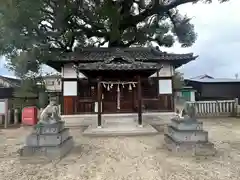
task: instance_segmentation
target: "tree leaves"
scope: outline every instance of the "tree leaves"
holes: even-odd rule
[[[0,0],[0,55],[6,56],[8,60],[8,66],[18,74],[23,74],[27,71],[37,72],[40,64],[44,63],[44,61],[50,58],[56,58],[63,53],[73,51],[75,48],[89,46],[97,46],[102,45],[106,42],[109,42],[109,46],[128,46],[145,45],[153,41],[157,42],[161,46],[171,47],[176,40],[184,47],[190,46],[196,41],[197,35],[194,30],[194,27],[189,18],[181,14],[176,8],[180,5],[187,3],[206,2],[210,3],[212,0],[152,0],[148,1],[142,0],[123,0],[119,1],[107,0],[67,0],[69,1],[61,0]],[[227,0],[219,0],[219,2],[224,2]],[[23,72],[16,72],[21,69]]]
[[[183,47],[188,47],[190,46],[196,41],[197,35],[194,30],[194,25],[190,23],[190,17],[189,19],[186,15],[184,16],[181,15],[178,10],[172,10],[168,12],[169,17],[172,23],[172,33],[177,37],[179,42],[182,46]]]
[[[182,89],[184,86],[185,85],[184,80],[183,74],[177,71],[175,71],[173,79],[173,83],[174,89]]]

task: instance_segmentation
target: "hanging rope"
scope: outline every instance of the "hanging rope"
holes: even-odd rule
[[[128,86],[129,91],[131,91],[133,87],[134,88],[135,88],[137,83],[138,82],[131,81],[127,82],[123,82],[117,81],[118,82],[112,81],[102,81],[100,82],[103,86],[103,87],[107,89],[107,91],[111,91],[109,90],[112,89],[114,85],[117,85],[117,89],[118,87],[117,91],[119,90],[120,93],[120,85],[121,85],[123,89],[127,84]]]
[[[114,87],[112,86],[117,85],[117,108],[119,111],[121,106],[120,103],[121,103],[120,96],[121,92],[119,91],[121,91],[121,87],[120,87],[121,85],[123,89],[126,86],[128,86],[128,90],[131,91],[132,91],[132,88],[135,88],[137,83],[137,82],[132,81],[128,82],[124,82],[116,81],[118,82],[108,81],[102,81],[100,82],[103,86],[103,87],[107,89],[107,91],[109,91]]]

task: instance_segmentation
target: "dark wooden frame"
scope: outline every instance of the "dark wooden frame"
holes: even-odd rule
[[[165,94],[156,94],[156,98],[147,98],[143,96],[142,95],[141,101],[142,107],[144,103],[145,104],[150,104],[154,103],[154,102],[158,104],[159,103],[163,105],[155,110],[150,108],[151,109],[146,109],[147,111],[152,112],[169,112],[174,111],[174,90],[172,94],[163,95]],[[73,105],[74,108],[73,113],[76,114],[76,113],[79,114],[80,113],[76,110],[79,109],[75,106],[80,106],[77,104],[82,103],[82,104],[86,103],[89,104],[90,100],[92,103],[92,108],[93,110],[90,112],[86,112],[84,113],[98,114],[94,110],[94,102],[97,102],[98,100],[97,96],[95,100],[94,96],[92,100],[88,99],[79,99],[79,89],[76,90],[78,93],[76,97],[72,97],[75,105]],[[159,92],[159,89],[158,80],[165,79],[167,79],[172,80],[172,87],[174,88],[173,85],[173,78],[171,77],[153,77],[152,79],[156,85],[157,86],[155,86],[151,88],[156,88],[156,92]],[[62,89],[63,87],[63,83],[66,81],[76,81],[79,83],[80,83],[84,81],[79,79],[73,78],[63,78],[62,81]],[[147,80],[148,82],[148,78],[141,78],[140,76],[141,81],[141,85],[145,80],[145,84]],[[136,90],[136,94],[135,101],[137,102],[138,96],[138,92]],[[98,80],[96,79],[91,79],[91,82],[96,82],[97,84]],[[64,111],[64,100],[63,100],[61,108],[62,106],[63,113]],[[163,104],[164,102],[168,104],[172,107],[170,108]],[[110,113],[114,113],[114,112],[106,112],[102,111],[101,113],[107,114]],[[121,112],[115,112],[117,113],[127,113],[124,111],[125,112],[119,111]],[[129,113],[134,113],[135,111],[129,111]],[[169,97],[171,97],[171,102],[169,102]],[[142,88],[141,86],[141,94],[143,93]],[[89,80],[83,80],[87,82],[88,84]],[[78,84],[77,88],[78,88],[79,88],[79,84]],[[138,103],[136,105],[137,108],[138,107]],[[137,75],[136,79],[136,81],[138,77]],[[102,104],[101,106],[103,108],[104,108]],[[135,109],[137,110],[139,108]],[[62,114],[67,114],[65,113],[64,113]],[[63,95],[63,90],[62,93]]]
[[[138,74],[137,79],[138,81],[137,85],[138,85],[137,91],[138,91],[137,95],[138,93],[138,123],[141,127],[142,125],[142,91],[141,87],[142,89],[141,84],[141,78]]]
[[[167,96],[171,96],[171,99],[172,103],[171,101],[172,107],[171,111],[174,111],[175,110],[175,106],[174,99],[175,98],[174,95],[175,90],[174,89],[174,82],[173,84],[174,77],[172,76],[167,76],[165,77],[160,77],[156,78],[159,80],[157,81],[162,80],[171,80],[172,86],[172,94],[171,95],[169,94],[159,94],[159,96],[165,96],[163,95]],[[159,88],[159,86],[157,87]],[[159,89],[158,90],[159,93]]]
[[[98,127],[101,127],[102,125],[102,116],[101,118],[102,112],[102,86],[100,80],[101,82],[101,78],[99,77],[97,81],[98,81],[97,84],[97,93],[98,107],[98,113],[97,111],[98,115],[98,119],[97,117],[98,121]]]

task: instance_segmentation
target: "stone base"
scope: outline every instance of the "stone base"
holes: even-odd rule
[[[58,133],[64,129],[65,122],[63,121],[58,121],[57,123],[51,124],[38,125],[38,123],[35,127],[35,133],[38,134],[54,134]]]
[[[203,130],[203,123],[196,120],[195,121],[191,120],[177,119],[173,119],[175,118],[171,119],[171,126],[177,129],[182,130],[195,130],[200,131],[198,130]]]
[[[35,132],[27,136],[26,141],[26,146],[36,147],[37,146],[57,146],[64,142],[69,136],[69,128],[64,128],[59,132],[55,134],[52,133],[40,134],[35,133]]]
[[[214,144],[209,142],[178,142],[169,136],[170,135],[165,134],[164,141],[165,139],[165,144],[168,150],[169,150],[172,152],[178,154],[176,155],[181,155],[198,156],[212,156],[216,154],[216,149],[214,148]]]
[[[36,147],[25,146],[21,149],[20,150],[20,160],[23,160],[26,164],[27,160],[32,161],[40,162],[45,161],[51,161],[61,159],[68,153],[70,152],[74,144],[73,139],[70,135],[62,144],[56,146],[52,146]]]
[[[171,125],[167,127],[165,133],[177,141],[186,142],[191,142],[191,141],[195,142],[199,142],[199,141],[203,142],[207,142],[208,140],[208,132],[201,130],[181,130],[177,129]]]

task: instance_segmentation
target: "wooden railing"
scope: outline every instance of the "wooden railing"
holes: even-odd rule
[[[199,117],[205,117],[224,116],[237,116],[238,112],[238,99],[234,99],[236,100],[229,100],[211,101],[205,101],[187,102],[185,103],[186,109],[187,107],[188,106],[194,106],[196,111],[196,116]]]

